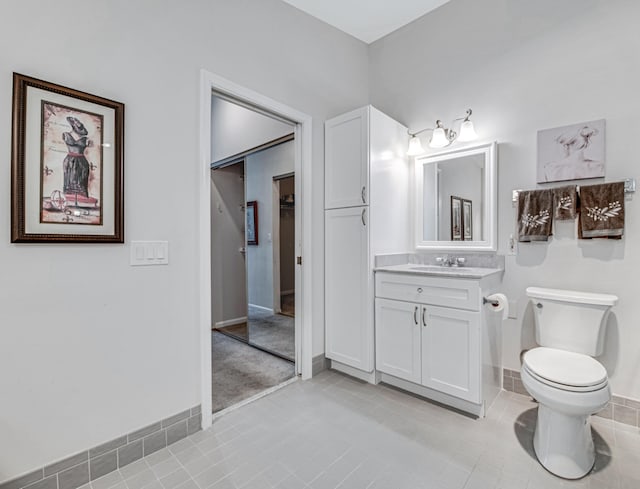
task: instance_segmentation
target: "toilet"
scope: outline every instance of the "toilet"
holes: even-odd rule
[[[536,341],[540,346],[524,353],[521,374],[522,383],[531,396],[539,403],[534,439],[534,449],[539,462],[550,472],[565,479],[578,479],[590,473],[595,461],[595,452],[589,420],[590,416],[604,408],[610,399],[611,395],[606,369],[592,357],[602,355],[608,314],[619,298],[613,295],[531,287],[525,291],[532,302],[536,328]]]

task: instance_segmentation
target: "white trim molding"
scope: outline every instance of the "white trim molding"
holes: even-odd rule
[[[296,310],[301,312],[296,315],[295,328],[296,354],[296,368],[303,380],[312,377],[312,287],[311,276],[312,252],[311,225],[312,211],[311,207],[312,197],[312,117],[306,114],[206,70],[200,70],[200,148],[197,166],[199,201],[199,312],[201,367],[202,428],[207,429],[212,423],[211,352],[211,256],[210,195],[211,129],[211,98],[214,91],[228,96],[250,106],[288,120],[295,124],[296,226],[300,231],[296,252],[303,257],[302,265],[296,267]]]

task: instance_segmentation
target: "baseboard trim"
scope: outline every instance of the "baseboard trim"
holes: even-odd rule
[[[274,314],[274,310],[273,308],[269,308],[253,304],[249,304],[249,307],[251,307],[268,312],[271,314]]]
[[[330,368],[335,370],[368,383],[374,384],[378,384],[380,381],[380,374],[374,370],[373,372],[366,372],[341,363],[330,359]]]
[[[45,487],[53,489],[61,488],[60,484],[61,474],[67,482],[63,489],[75,489],[149,455],[201,430],[201,406],[198,405],[119,437],[34,470],[25,475],[0,483],[0,489],[21,489],[30,487]]]
[[[236,318],[233,318],[228,320],[220,321],[215,323],[215,327],[218,328],[240,324],[247,322],[247,317],[240,317]]]
[[[381,382],[391,385],[437,403],[472,415],[476,417],[481,418],[485,416],[484,404],[479,405],[417,384],[383,373],[381,375]]]
[[[326,358],[324,354],[323,354],[313,357],[312,362],[312,376],[314,376],[325,370],[329,368],[330,361]]]

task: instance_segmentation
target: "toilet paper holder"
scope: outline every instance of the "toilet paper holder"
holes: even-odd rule
[[[483,297],[483,305],[488,304],[493,305],[491,306],[496,307],[500,304],[499,303],[497,300],[491,300],[486,297]]]

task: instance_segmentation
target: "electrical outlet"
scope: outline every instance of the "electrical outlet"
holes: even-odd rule
[[[509,238],[508,247],[508,255],[517,255],[517,242],[513,234],[511,234]]]

